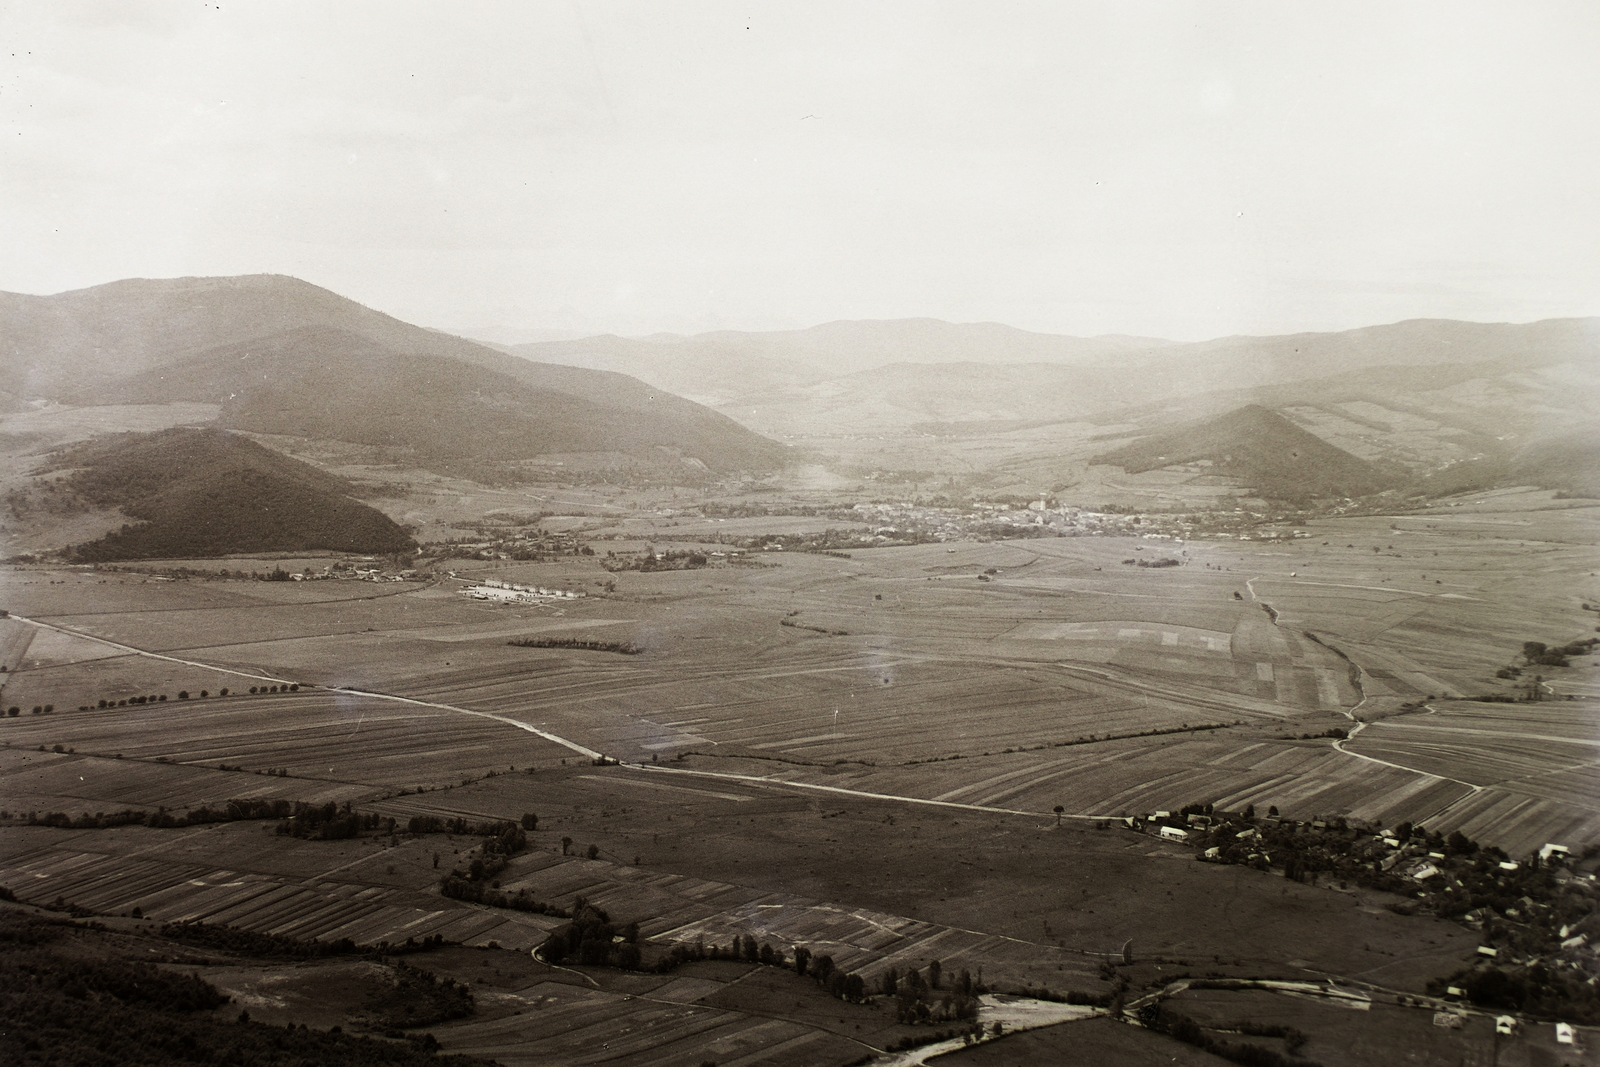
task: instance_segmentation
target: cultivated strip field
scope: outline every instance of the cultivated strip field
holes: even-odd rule
[[[0,727],[0,808],[81,813],[126,807],[184,809],[239,799],[284,797],[315,802],[364,798],[421,786],[432,789],[510,768],[557,764],[571,752],[514,726],[463,713],[335,692],[313,690],[287,694],[230,696],[14,719]]]
[[[1600,739],[1595,729],[1597,707],[1591,701],[1548,701],[1531,704],[1439,703],[1436,710],[1372,723],[1344,746],[1354,752],[1455,778],[1479,787],[1427,824],[1446,833],[1458,829],[1471,837],[1499,839],[1513,855],[1521,855],[1544,844],[1594,840],[1600,820]]]
[[[866,1049],[855,1041],[792,1021],[763,1017],[712,1007],[699,1000],[722,989],[724,983],[666,978],[646,982],[635,992],[621,993],[542,981],[511,994],[526,1008],[494,1019],[459,1022],[434,1029],[445,1050],[493,1058],[508,1067],[544,1067],[549,1064],[603,1063],[647,1067],[696,1067],[707,1062],[744,1065],[771,1064],[787,1067],[827,1067],[859,1058]]]
[[[1095,537],[881,549],[840,557],[768,552],[752,567],[616,574],[617,592],[544,608],[482,605],[441,586],[354,591],[348,583],[145,582],[65,571],[8,585],[10,604],[56,625],[220,670],[382,692],[500,716],[627,762],[686,759],[685,766],[900,796],[1084,815],[1112,815],[1197,802],[1275,804],[1288,815],[1350,814],[1379,821],[1463,820],[1482,841],[1516,847],[1557,830],[1575,847],[1600,835],[1583,791],[1549,817],[1471,793],[1477,781],[1472,761],[1501,759],[1498,733],[1450,733],[1448,743],[1402,744],[1409,727],[1379,725],[1403,705],[1456,693],[1498,691],[1493,669],[1514,659],[1524,639],[1567,640],[1594,627],[1572,577],[1592,559],[1591,508],[1517,516],[1452,514],[1317,521],[1286,542],[1187,542]],[[402,781],[424,770],[404,771],[405,715],[465,721],[459,712],[392,705],[383,713],[349,693],[321,706],[324,723],[309,733],[292,724],[254,739],[231,723],[196,723],[213,742],[172,754],[193,761],[275,765],[337,781]],[[9,684],[59,708],[81,704],[71,680],[98,665],[168,663],[90,653],[87,643],[55,666],[38,657]],[[642,644],[642,655],[507,647],[509,637],[552,630]],[[63,733],[12,720],[0,727],[0,738],[98,751],[111,742]],[[488,768],[487,751],[427,740],[454,765],[411,786]],[[333,748],[352,716],[379,746],[369,755],[338,755]],[[1353,723],[1373,724],[1351,745],[1287,740]],[[1511,790],[1548,807],[1563,778]],[[1584,757],[1558,748],[1552,772],[1582,775]],[[1180,567],[1130,568],[1127,559],[1177,558]],[[541,573],[531,564],[494,567],[512,579]],[[1572,669],[1555,682],[1569,691],[1588,675]],[[1505,575],[1502,562],[1515,546],[1521,573]],[[543,757],[523,754],[503,762],[525,767]]]
[[[1024,982],[1044,974],[1063,986],[1088,987],[1095,964],[1080,953],[1053,945],[951,928],[878,911],[841,905],[784,893],[765,892],[741,885],[644,870],[607,862],[539,854],[515,863],[515,879],[502,883],[511,888],[526,888],[537,899],[566,900],[581,894],[617,916],[648,916],[640,922],[641,936],[660,944],[730,944],[735,936],[756,937],[791,956],[795,947],[804,946],[815,956],[830,955],[841,970],[859,972],[870,985],[890,966],[902,973],[939,959],[947,973],[982,970],[995,981]]]
[[[540,915],[480,908],[443,898],[429,888],[435,877],[426,859],[431,841],[411,841],[391,849],[375,842],[292,842],[271,835],[271,824],[245,823],[183,831],[126,827],[103,831],[65,831],[31,827],[9,829],[0,867],[0,880],[25,900],[44,903],[60,898],[96,912],[117,915],[139,908],[147,919],[165,922],[203,922],[310,940],[350,939],[360,944],[395,943],[435,935],[471,946],[495,943],[528,952],[560,921]]]

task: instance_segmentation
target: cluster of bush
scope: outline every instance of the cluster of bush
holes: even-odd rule
[[[1560,646],[1549,646],[1542,642],[1528,641],[1523,643],[1523,657],[1529,666],[1535,665],[1565,667],[1569,665],[1569,657],[1585,655],[1593,652],[1596,645],[1600,645],[1600,639],[1590,638]]]
[[[860,975],[838,969],[830,955],[813,956],[804,946],[796,947],[792,960],[766,942],[736,934],[728,947],[702,941],[676,944],[649,967],[657,973],[669,973],[686,963],[707,960],[730,960],[781,968],[792,966],[798,975],[810,977],[831,995],[851,1003],[864,1003],[871,994]],[[538,950],[540,958],[552,963],[570,962],[590,966],[606,966],[635,970],[644,966],[638,943],[637,923],[618,926],[602,909],[580,896],[575,899],[570,913],[572,921],[552,932]],[[921,975],[896,980],[894,989],[885,988],[885,993],[906,990],[911,1002],[928,1002],[929,1008],[919,1015],[913,1008],[907,1021],[942,1021],[976,1016],[970,976],[962,972],[969,989],[965,995],[956,990],[943,1000],[926,994],[928,983],[917,984]],[[966,1003],[956,1006],[957,998],[970,999],[971,1015],[965,1015]],[[932,971],[937,982],[937,963]]]
[[[1288,740],[1315,740],[1327,738],[1342,740],[1349,736],[1349,728],[1336,726],[1317,733],[1303,733],[1297,736],[1289,734],[1279,735],[1279,739]]]
[[[961,1021],[970,1022],[977,1019],[979,1004],[977,996],[986,990],[975,982],[967,970],[962,970],[950,990],[942,990],[942,967],[937,959],[928,965],[926,979],[920,971],[913,969],[900,977],[892,966],[880,977],[882,993],[896,998],[898,1021],[905,1024],[922,1024]]]
[[[434,934],[419,940],[410,937],[404,943],[394,944],[384,941],[372,947],[362,947],[347,937],[331,941],[317,941],[199,922],[164,923],[158,932],[161,937],[187,945],[256,958],[319,958],[350,955],[391,956],[433,951],[446,945],[442,935]]]
[[[380,997],[366,1006],[362,1023],[375,1029],[390,1031],[430,1025],[472,1015],[475,1011],[474,997],[468,985],[447,977],[442,979],[431,972],[396,961],[389,986]]]
[[[605,911],[580,896],[575,899],[571,912],[571,922],[551,932],[538,950],[539,957],[548,963],[557,964],[568,961],[587,966],[607,966],[636,971],[641,967],[641,954],[638,943],[638,927],[635,922],[619,927],[613,924]]]
[[[365,951],[348,938],[325,942],[257,932],[201,922],[171,922],[162,924],[158,932],[160,937],[186,945],[257,958],[319,958],[359,954]]]
[[[535,914],[541,914],[559,918],[571,918],[570,911],[555,904],[538,899],[531,895],[525,887],[513,891],[500,889],[496,883],[487,884],[473,881],[453,873],[441,882],[440,889],[441,895],[453,899]]]
[[[1162,1004],[1152,1013],[1154,1017],[1146,1020],[1147,1025],[1195,1047],[1243,1067],[1318,1067],[1315,1063],[1295,1055],[1307,1040],[1305,1034],[1291,1027],[1243,1023],[1228,1027],[1252,1036],[1281,1037],[1285,1043],[1285,1052],[1255,1044],[1229,1041],[1212,1035],[1192,1019]]]
[[[638,556],[617,556],[610,551],[600,564],[608,572],[634,571],[653,572],[706,568],[710,558],[702,552],[670,550],[662,553],[648,552]]]
[[[448,828],[447,833],[476,833],[485,839],[465,871],[457,868],[447,874],[438,889],[452,899],[488,903],[485,898],[492,891],[502,896],[496,876],[510,864],[510,858],[528,846],[528,832],[514,822],[468,822],[464,819],[440,819],[434,816],[416,816],[407,824],[412,833],[437,833],[441,830],[410,829],[438,824]],[[518,907],[513,904],[505,904],[500,907]],[[537,910],[532,906],[522,910]]]
[[[278,825],[276,833],[304,839],[327,840],[342,840],[356,837],[366,830],[392,834],[396,827],[396,820],[392,817],[354,811],[348,801],[341,805],[331,801],[321,805],[294,802],[291,814]]]
[[[713,943],[708,945],[702,939],[688,944],[675,944],[666,954],[656,961],[653,969],[660,973],[668,973],[685,963],[706,960],[732,960],[756,963],[768,966],[786,967],[790,964],[782,952],[765,943],[736,935],[730,946],[724,947]]]
[[[531,637],[511,640],[508,645],[514,647],[580,650],[610,652],[626,655],[636,655],[644,652],[644,647],[629,641],[599,641],[570,638]]]
[[[429,815],[414,815],[406,823],[406,832],[415,835],[441,833],[468,836],[500,837],[506,835],[508,829],[517,829],[518,825],[505,820],[494,820],[482,822],[474,822],[461,817],[444,817]],[[521,830],[536,830],[538,818],[536,814],[529,813],[522,815]],[[519,850],[526,843],[525,837],[517,846]]]
[[[1503,680],[1521,679],[1524,666],[1530,667],[1537,666],[1570,667],[1570,657],[1592,654],[1600,643],[1600,639],[1590,638],[1559,646],[1550,646],[1543,642],[1533,641],[1524,642],[1522,651],[1523,664],[1509,664],[1496,670],[1496,677]],[[1536,700],[1542,697],[1539,684],[1543,681],[1542,676],[1536,674],[1527,690],[1527,699]],[[1485,702],[1516,702],[1516,698],[1500,694],[1492,694],[1474,699]]]
[[[511,858],[527,845],[525,825],[537,826],[537,815],[524,815],[522,824],[509,821],[473,823],[461,818],[445,819],[433,816],[415,816],[408,822],[408,829],[412,834],[441,832],[479,835],[486,838],[465,870],[455,867],[441,882],[440,893],[449,898],[565,918],[567,913],[558,907],[533,898],[524,889],[513,893],[501,890],[497,877],[509,864]]]

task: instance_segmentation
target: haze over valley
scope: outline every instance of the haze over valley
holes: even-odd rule
[[[1062,1065],[1569,1067],[1600,1064],[1600,229],[1590,185],[1600,158],[1600,18],[1585,5],[1188,4],[854,5],[197,5],[0,5],[0,131],[6,145],[0,328],[0,1063],[405,1067],[1007,1067]]]

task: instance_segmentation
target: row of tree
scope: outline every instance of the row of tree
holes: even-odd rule
[[[63,812],[28,812],[23,818],[28,824],[68,829],[103,829],[132,825],[140,825],[153,828],[180,828],[228,822],[279,819],[278,833],[302,838],[341,839],[354,836],[363,831],[394,832],[395,819],[371,813],[354,812],[348,802],[341,806],[332,802],[316,805],[282,799],[247,798],[230,800],[219,806],[204,805],[181,812],[170,811],[163,806],[153,811],[133,809],[73,816]]]

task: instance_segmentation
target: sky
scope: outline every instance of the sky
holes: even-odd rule
[[[1348,328],[1423,316],[1511,322],[1600,312],[1600,4],[1577,2],[1182,2],[912,3],[272,2],[0,2],[0,290],[47,294],[129,277],[282,273],[302,278],[409,321],[443,328],[632,333],[798,328],[838,319],[926,316],[1080,335],[1123,333],[1181,339]]]

